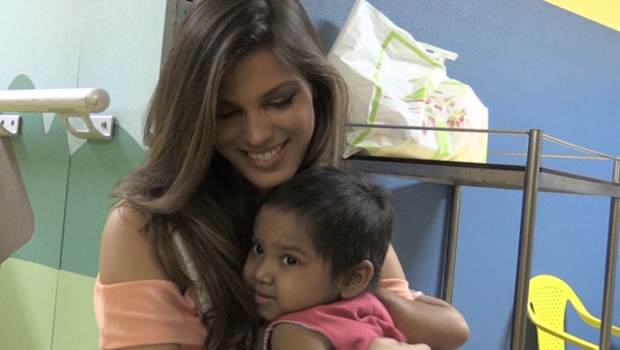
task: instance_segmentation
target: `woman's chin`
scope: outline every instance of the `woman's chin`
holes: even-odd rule
[[[290,174],[282,173],[266,175],[250,179],[250,181],[254,186],[259,194],[265,194],[275,187],[287,181],[293,177],[294,173],[293,172]]]

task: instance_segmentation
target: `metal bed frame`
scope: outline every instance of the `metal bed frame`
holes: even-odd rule
[[[379,157],[356,155],[344,160],[339,160],[340,165],[360,172],[404,177],[422,181],[444,184],[452,186],[451,200],[448,211],[446,263],[443,287],[443,297],[447,302],[452,302],[461,194],[461,186],[468,186],[523,190],[520,235],[519,242],[511,340],[511,349],[520,350],[524,348],[527,311],[527,301],[531,268],[537,197],[539,191],[548,192],[610,197],[611,201],[607,249],[601,332],[599,345],[601,349],[609,349],[611,332],[618,244],[620,184],[620,158],[606,155],[577,146],[543,134],[541,130],[515,131],[431,128],[419,127],[402,127],[356,124],[349,124],[348,127],[396,128],[478,132],[493,134],[518,134],[527,136],[528,144],[524,166],[512,165]],[[541,167],[542,147],[543,139],[590,155],[576,158],[605,159],[614,162],[613,180],[607,180]],[[335,148],[340,152],[341,144]]]

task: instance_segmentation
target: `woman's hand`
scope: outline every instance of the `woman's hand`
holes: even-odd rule
[[[413,300],[408,300],[386,289],[380,288],[377,293],[377,297],[383,302],[393,319],[395,325],[407,338],[409,343],[415,344],[422,343],[427,344],[434,350],[444,350],[455,349],[463,345],[469,337],[469,328],[464,318],[456,309],[446,302],[440,299],[422,295]]]
[[[368,350],[432,350],[429,346],[425,344],[408,344],[399,342],[391,338],[375,338],[371,343]]]
[[[455,349],[463,345],[469,337],[469,328],[465,319],[453,306],[443,300],[424,295],[419,296],[414,300],[410,300],[380,287],[376,294],[388,310],[396,326],[407,338],[410,344],[427,344],[432,350],[446,350]],[[381,278],[389,278],[405,279],[405,275],[395,251],[390,245],[381,273]]]

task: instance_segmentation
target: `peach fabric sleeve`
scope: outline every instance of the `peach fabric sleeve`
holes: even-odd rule
[[[409,300],[413,300],[414,298],[410,289],[409,290],[409,285],[408,281],[404,279],[394,278],[386,278],[381,280],[381,285],[380,283],[381,288],[384,288],[393,292]]]
[[[206,333],[200,322],[189,292],[183,295],[174,283],[164,280],[145,280],[107,285],[103,285],[97,276],[94,294],[94,302],[95,312],[100,333],[99,346],[104,349],[113,349],[143,345],[168,344],[181,344],[183,349],[200,349],[206,337]]]

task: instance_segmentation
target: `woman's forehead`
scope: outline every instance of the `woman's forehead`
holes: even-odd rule
[[[278,59],[272,51],[266,48],[260,48],[249,52],[242,57],[228,68],[224,74],[220,85],[218,94],[221,99],[232,100],[239,97],[235,95],[243,93],[244,97],[254,97],[256,98],[265,94],[279,85],[289,81],[305,81],[305,79],[296,71]]]

